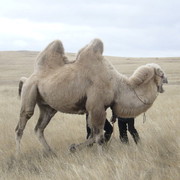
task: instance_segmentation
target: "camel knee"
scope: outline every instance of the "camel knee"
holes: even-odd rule
[[[37,128],[35,128],[34,130],[36,137],[41,141],[44,137],[44,133],[43,135],[44,130]]]
[[[20,137],[21,138],[23,134],[23,129],[20,129],[16,128],[15,132],[16,130],[16,137]]]
[[[35,134],[39,133],[38,132],[39,127],[40,129],[40,123],[38,122],[35,127],[34,130]]]
[[[23,132],[24,129],[28,120],[32,116],[34,112],[32,111],[27,111],[25,112],[26,111],[20,113],[20,119],[16,127],[15,131],[17,135],[18,136],[22,136]]]
[[[22,115],[19,116],[24,117],[25,115],[26,119],[29,119],[33,116],[34,112],[35,111],[26,111],[20,114]]]
[[[38,126],[37,125],[34,129],[35,134],[38,136],[39,136],[40,132],[40,130]]]
[[[34,131],[36,135],[39,139],[43,137],[43,135],[44,129],[40,129],[39,127],[35,127]]]
[[[27,119],[27,120],[31,118],[32,117],[34,113],[34,109],[27,109],[27,110],[24,108],[22,108],[20,112],[20,119]]]

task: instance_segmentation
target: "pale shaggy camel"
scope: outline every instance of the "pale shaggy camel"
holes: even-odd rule
[[[130,78],[127,77],[121,74],[102,56],[103,48],[103,44],[100,39],[95,39],[79,51],[75,62],[71,63],[70,64],[64,54],[64,49],[62,43],[59,41],[52,42],[45,50],[41,52],[36,61],[33,73],[26,81],[24,77],[20,82],[22,89],[21,98],[21,104],[20,119],[16,128],[16,136],[17,150],[20,151],[20,141],[22,137],[24,129],[28,120],[33,115],[35,106],[37,104],[40,110],[40,115],[36,126],[35,131],[41,143],[44,147],[46,151],[51,152],[51,149],[44,136],[44,130],[57,111],[75,114],[83,114],[87,112],[89,113],[88,123],[92,130],[91,137],[85,142],[71,147],[71,152],[82,148],[95,142],[100,145],[104,143],[103,133],[103,129],[106,116],[106,108],[111,107],[115,115],[119,117],[135,117],[150,108],[155,100],[158,92],[162,93],[163,91],[162,85],[168,81],[162,69],[156,64],[149,64],[139,67]]]

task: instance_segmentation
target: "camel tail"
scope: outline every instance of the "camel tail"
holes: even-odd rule
[[[19,97],[21,96],[22,88],[24,83],[26,82],[27,78],[25,77],[21,77],[19,83],[19,87],[18,91]]]

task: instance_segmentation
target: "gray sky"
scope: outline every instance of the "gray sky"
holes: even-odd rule
[[[0,0],[0,51],[7,50],[41,50],[45,48],[47,44],[56,39],[59,39],[63,42],[66,52],[76,52],[87,43],[94,38],[100,38],[104,43],[104,55],[110,55],[128,57],[165,57],[180,56],[180,0]]]

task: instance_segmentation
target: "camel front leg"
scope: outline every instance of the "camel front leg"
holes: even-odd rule
[[[83,143],[78,144],[74,144],[70,146],[70,150],[71,152],[75,152],[75,151],[83,149],[83,148],[93,144],[93,143],[97,143],[98,147],[98,148],[101,152],[102,148],[102,146],[104,143],[105,142],[103,132],[106,117],[106,113],[104,108],[102,105],[102,108],[97,108],[90,111],[89,110],[88,124],[90,125],[91,129],[91,137]]]
[[[106,118],[106,112],[104,107],[102,106],[98,107],[100,108],[96,108],[91,111],[90,112],[91,115],[89,121],[91,122],[93,133],[94,138],[95,136],[95,141],[98,145],[102,146],[103,145],[105,141],[103,133],[104,126]]]

